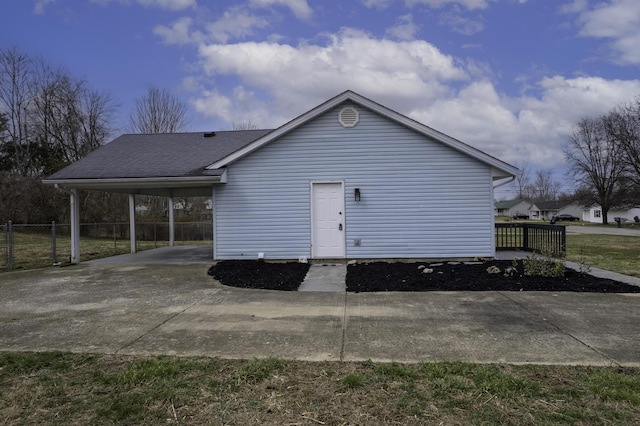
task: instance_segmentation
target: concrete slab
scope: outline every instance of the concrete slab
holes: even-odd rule
[[[566,227],[567,233],[580,234],[597,234],[608,235],[631,236],[640,236],[640,229],[620,228],[615,227],[615,222],[611,227],[601,226],[590,226],[570,225]]]
[[[85,265],[0,274],[0,348],[7,350],[66,350],[74,352],[89,352],[116,353],[142,336],[191,306],[213,290],[207,279],[205,265],[198,267],[182,267],[177,271],[174,266],[162,265],[145,266],[137,265],[113,265],[95,266]]]
[[[304,292],[346,292],[346,278],[347,268],[346,264],[334,263],[319,263],[311,265],[305,279],[297,291]]]
[[[131,254],[125,254],[83,262],[90,265],[113,264],[152,264],[159,263],[163,264],[170,263],[191,263],[208,262],[213,263],[213,249],[212,245],[197,246],[187,245],[182,246],[164,247],[148,250],[146,250]]]
[[[640,366],[640,323],[639,296],[626,294],[592,294],[537,292],[468,292],[384,293],[279,292],[224,287],[206,275],[211,262],[186,264],[91,264],[0,274],[0,350],[17,351],[54,350],[101,353],[195,355],[243,358],[274,356],[289,359],[316,360],[368,360],[414,362],[439,360],[485,362]]]
[[[629,365],[640,365],[640,300],[640,294],[599,294],[595,297],[586,293],[555,293],[515,292],[504,295],[545,321],[580,344],[614,364]]]
[[[426,292],[422,293],[372,293],[348,294],[347,313],[347,324],[345,338],[345,360],[358,360],[370,358],[375,361],[413,362],[418,361],[448,361],[455,360],[471,362],[494,363],[579,364],[609,365],[612,361],[578,341],[570,335],[529,310],[498,292]]]
[[[272,356],[282,358],[315,361],[340,361],[342,345],[342,325],[344,313],[344,294],[284,292],[227,288],[218,285],[215,292],[202,300],[196,305],[119,352],[127,354],[160,354],[216,356],[228,358],[259,358]]]

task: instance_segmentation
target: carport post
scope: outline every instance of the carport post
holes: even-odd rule
[[[129,199],[130,221],[130,240],[131,248],[130,253],[136,253],[136,234],[135,211],[135,194],[129,194]]]
[[[71,248],[70,261],[72,264],[76,264],[80,262],[80,230],[79,207],[78,189],[73,188],[69,190],[70,196],[70,206],[71,238]]]
[[[168,197],[168,204],[169,226],[169,246],[174,246],[175,239],[174,220],[174,208],[173,197]]]

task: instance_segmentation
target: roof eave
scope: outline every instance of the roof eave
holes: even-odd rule
[[[277,138],[291,131],[301,125],[345,101],[353,98],[356,94],[350,91],[346,91],[292,120],[280,127],[231,154],[206,167],[206,169],[216,169],[224,167],[233,162],[239,159]]]
[[[136,188],[187,188],[208,186],[213,184],[226,182],[226,172],[219,176],[172,177],[129,178],[80,179],[46,179],[42,181],[46,185],[56,185],[71,188],[97,190]]]
[[[235,152],[206,167],[206,169],[215,169],[224,167],[239,159],[310,120],[346,101],[350,101],[361,105],[416,131],[439,141],[471,157],[490,165],[495,179],[513,176],[518,172],[517,168],[458,140],[446,135],[412,119],[351,91],[346,91],[309,111]]]

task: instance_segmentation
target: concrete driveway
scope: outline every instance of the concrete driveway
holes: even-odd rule
[[[640,229],[620,228],[615,227],[595,226],[568,225],[566,228],[567,233],[580,234],[596,234],[607,235],[630,236],[636,236],[640,237]]]
[[[212,262],[195,259],[191,264],[99,263],[0,274],[0,350],[17,351],[53,350],[118,354],[141,354],[198,355],[234,358],[275,357],[306,360],[362,360],[410,362],[452,360],[488,363],[524,363],[640,366],[640,295],[525,292],[495,292],[359,293],[281,292],[230,288],[221,285],[205,274]]]

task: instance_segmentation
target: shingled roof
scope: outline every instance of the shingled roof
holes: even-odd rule
[[[272,130],[244,130],[204,133],[132,134],[126,134],[119,137],[83,158],[47,178],[46,181],[61,181],[77,179],[110,179],[174,177],[219,176],[223,170],[205,170],[207,166],[232,153],[270,132]]]

